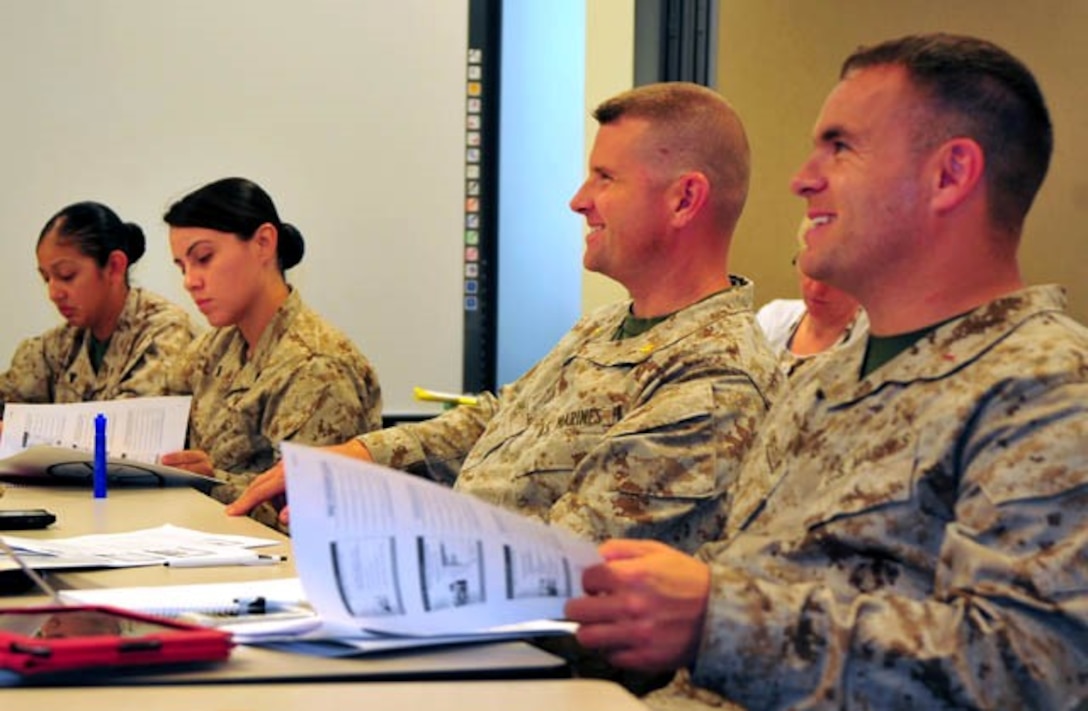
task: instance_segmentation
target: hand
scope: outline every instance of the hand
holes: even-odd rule
[[[583,586],[588,596],[569,600],[564,608],[567,618],[581,624],[576,636],[579,642],[588,648],[599,650],[612,665],[645,671],[661,671],[681,668],[694,660],[700,641],[709,597],[710,571],[705,563],[656,541],[615,539],[601,544],[600,551],[606,562],[586,569],[583,575]]]
[[[235,516],[248,514],[253,508],[266,501],[270,501],[285,494],[286,486],[284,466],[281,460],[264,472],[253,479],[242,493],[231,503],[227,505],[225,510],[228,515]],[[288,520],[285,507],[280,513],[280,522],[287,524]]]
[[[183,450],[162,455],[160,462],[164,465],[211,477],[215,476],[214,468],[209,455],[201,450]]]
[[[226,507],[226,514],[234,516],[248,514],[255,506],[286,494],[286,483],[284,466],[281,460],[253,480],[237,499]],[[360,440],[353,439],[342,444],[325,447],[325,449],[368,461],[372,460],[369,452]],[[280,523],[289,524],[289,506],[284,506],[279,515]]]

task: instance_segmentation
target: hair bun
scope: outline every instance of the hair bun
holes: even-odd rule
[[[283,270],[289,269],[301,262],[305,251],[304,240],[299,230],[289,223],[281,223],[278,230],[278,242],[277,253],[280,265]]]
[[[146,239],[143,230],[138,224],[131,222],[127,222],[123,224],[123,233],[125,236],[125,249],[123,250],[126,254],[130,265],[136,263],[145,254],[146,248]]]

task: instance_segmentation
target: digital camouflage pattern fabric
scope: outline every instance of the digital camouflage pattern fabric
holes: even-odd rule
[[[159,296],[139,288],[131,288],[127,297],[115,331],[111,337],[99,372],[95,372],[89,356],[90,330],[63,325],[21,342],[17,348],[8,371],[0,375],[0,408],[7,402],[32,403],[69,403],[166,394],[169,368],[193,339],[195,331],[191,321],[183,309]]]
[[[1064,294],[1056,287],[1034,287],[1000,299],[945,324],[859,382],[865,342],[853,344],[799,374],[770,415],[742,471],[725,539],[698,552],[712,569],[711,597],[701,648],[693,670],[647,698],[652,706],[664,709],[727,705],[710,692],[721,692],[746,709],[1072,708],[1088,691],[1088,330],[1064,314]]]
[[[279,460],[278,443],[284,440],[314,445],[338,444],[359,433],[381,427],[381,392],[376,372],[351,341],[304,304],[294,289],[262,334],[250,359],[246,357],[246,342],[237,326],[215,329],[200,336],[187,351],[173,375],[173,393],[193,395],[188,447],[209,453],[219,478],[228,483],[213,488],[212,497],[227,504],[234,500],[254,478]],[[251,514],[263,523],[278,528],[276,509],[266,503]]]
[[[736,475],[738,466],[782,381],[774,357],[755,323],[752,311],[753,286],[748,281],[733,276],[733,287],[680,311],[639,336],[617,341],[612,337],[628,312],[628,303],[605,306],[582,319],[545,358],[496,397],[485,393],[478,407],[459,407],[433,420],[370,434],[361,438],[376,461],[447,483],[495,504],[568,529],[591,540],[619,536],[659,539],[689,551],[717,536],[725,517],[721,497]]]

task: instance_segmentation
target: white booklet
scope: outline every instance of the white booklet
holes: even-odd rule
[[[548,629],[570,629],[570,624],[549,624],[562,619],[565,600],[581,594],[582,570],[601,561],[596,543],[406,473],[302,445],[283,443],[294,558],[307,599],[333,636],[441,636],[530,634]]]
[[[59,404],[31,404],[7,403],[4,409],[3,429],[0,435],[0,480],[26,483],[91,484],[92,478],[96,414],[106,416],[107,470],[109,484],[154,486],[175,485],[196,487],[206,491],[220,482],[215,479],[160,464],[161,454],[184,449],[191,400],[190,396],[170,396]]]

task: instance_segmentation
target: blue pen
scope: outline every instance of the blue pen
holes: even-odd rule
[[[107,465],[106,428],[107,420],[104,414],[100,413],[95,416],[95,433],[93,479],[93,494],[95,499],[107,498]]]

